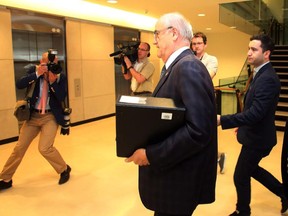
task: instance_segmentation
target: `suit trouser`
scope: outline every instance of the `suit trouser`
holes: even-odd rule
[[[191,213],[189,214],[171,214],[163,213],[156,211],[154,212],[154,216],[191,216],[196,208],[197,206],[196,204],[192,210],[191,208]]]
[[[40,136],[38,146],[38,150],[42,155],[52,166],[59,175],[61,173],[68,167],[60,154],[57,149],[53,146],[58,127],[54,116],[52,113],[40,114],[32,111],[31,119],[25,122],[21,128],[18,141],[12,153],[6,163],[0,175],[0,179],[8,180],[12,179],[13,176],[21,162],[29,146],[35,137],[40,133]]]
[[[155,211],[154,216],[190,216],[193,214],[185,215],[177,215],[165,214],[156,212]]]
[[[285,199],[283,187],[281,183],[269,172],[258,165],[261,159],[269,155],[271,149],[265,150],[253,149],[242,146],[242,147],[236,166],[234,174],[234,183],[236,187],[237,195],[237,202],[236,209],[242,213],[246,215],[250,215],[251,187],[251,176],[276,195],[280,197],[281,199]]]

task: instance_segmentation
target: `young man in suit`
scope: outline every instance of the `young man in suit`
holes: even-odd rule
[[[146,208],[155,211],[154,216],[191,216],[196,208],[198,204],[211,203],[215,201],[215,188],[217,169],[217,117],[213,84],[209,74],[205,66],[195,56],[189,46],[193,35],[191,25],[181,14],[175,13],[170,13],[162,16],[156,24],[154,34],[154,43],[158,49],[157,56],[162,59],[165,64],[166,71],[161,78],[153,93],[153,97],[172,98],[177,106],[181,106],[186,108],[185,123],[159,143],[149,143],[145,149],[137,149],[132,156],[126,159],[127,162],[133,162],[139,166],[139,190],[141,199]]]
[[[250,37],[248,56],[248,63],[254,66],[254,77],[244,98],[244,107],[243,112],[231,115],[217,116],[217,123],[222,126],[222,129],[234,128],[237,127],[237,140],[242,146],[241,151],[236,166],[234,174],[234,182],[237,193],[237,199],[236,210],[230,216],[251,216],[250,204],[251,198],[251,176],[280,198],[282,203],[281,213],[284,214],[288,212],[288,202],[284,192],[282,184],[271,174],[266,170],[258,165],[261,160],[268,155],[277,142],[275,122],[275,113],[278,101],[280,90],[280,82],[278,77],[270,62],[270,56],[274,49],[274,45],[272,39],[268,36],[263,34]]]
[[[64,101],[67,94],[67,80],[65,74],[60,72],[62,71],[61,67],[54,66],[55,70],[53,73],[48,66],[49,58],[52,54],[53,60],[51,57],[52,62],[57,63],[58,61],[57,56],[53,54],[51,50],[48,52],[43,53],[39,65],[35,67],[31,67],[26,76],[17,81],[16,86],[20,89],[26,88],[33,82],[35,86],[30,103],[31,116],[29,120],[25,121],[20,131],[18,142],[0,174],[0,190],[7,189],[12,187],[12,178],[21,162],[29,146],[36,136],[40,133],[39,144],[39,150],[42,155],[51,165],[60,176],[58,183],[60,185],[65,183],[69,180],[71,168],[66,163],[58,151],[53,145],[59,125],[66,127],[61,102]]]

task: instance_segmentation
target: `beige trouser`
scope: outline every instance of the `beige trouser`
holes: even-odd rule
[[[51,113],[41,114],[33,112],[30,120],[26,121],[23,125],[20,131],[19,139],[12,153],[6,163],[0,175],[0,179],[7,180],[11,180],[15,172],[22,160],[29,146],[35,137],[40,133],[40,136],[38,146],[38,150],[42,155],[52,166],[58,174],[62,173],[67,167],[67,165],[58,151],[53,145],[57,131],[58,125],[53,114]]]

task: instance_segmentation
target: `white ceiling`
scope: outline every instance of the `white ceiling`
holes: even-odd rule
[[[223,3],[234,2],[239,2],[244,0],[118,0],[118,3],[116,4],[107,3],[106,0],[84,0],[86,1],[114,8],[132,12],[157,18],[166,13],[173,12],[178,12],[182,14],[189,20],[192,25],[194,32],[198,31],[214,33],[221,32],[236,31],[224,25],[219,22],[219,4]],[[203,13],[207,15],[204,17],[199,17],[198,14]],[[213,29],[207,32],[206,28],[210,28]]]

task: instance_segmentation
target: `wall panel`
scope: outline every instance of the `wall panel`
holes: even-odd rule
[[[0,123],[1,121],[0,128],[0,140],[8,139],[9,138],[18,136],[18,124],[16,119],[13,115],[14,107],[16,102],[15,79],[14,75],[13,54],[11,23],[11,16],[10,11],[4,9],[0,9],[0,18],[1,22],[0,29],[0,45],[1,49],[0,56],[1,79],[0,92],[1,92],[0,97]]]
[[[158,50],[156,46],[154,44],[153,46],[154,40],[154,35],[152,32],[142,31],[141,34],[141,41],[146,42],[148,42],[150,46],[150,55],[149,60],[154,64],[155,70],[153,77],[153,81],[154,87],[155,88],[158,82],[160,77],[160,73],[163,66],[163,61],[157,57],[157,50]]]
[[[114,66],[113,58],[109,58],[109,54],[114,51],[113,43],[114,39],[113,32],[113,27],[111,26],[72,20],[67,20],[66,26],[67,66],[67,70],[69,86],[68,88],[69,94],[69,102],[72,109],[71,121],[74,123],[99,117],[115,113],[115,89]]]

